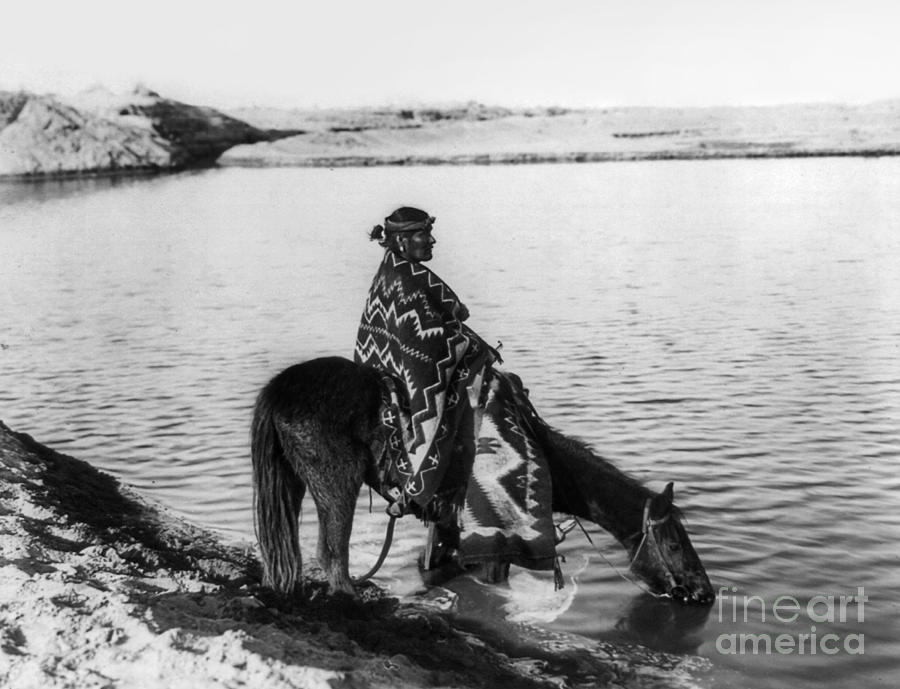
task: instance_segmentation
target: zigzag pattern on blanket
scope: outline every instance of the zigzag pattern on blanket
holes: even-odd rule
[[[438,406],[443,391],[460,357],[460,349],[471,344],[464,332],[457,315],[461,305],[453,291],[431,271],[423,266],[406,260],[388,251],[373,283],[362,317],[356,348],[357,359],[375,366],[400,378],[409,392],[414,424],[419,425],[426,419],[439,416]],[[417,445],[425,441],[418,435],[413,442]]]
[[[468,313],[451,289],[434,273],[422,265],[408,261],[388,250],[372,283],[357,337],[355,358],[358,363],[367,364],[393,377],[404,394],[402,400],[412,422],[404,436],[409,472],[405,477],[404,493],[424,508],[440,486],[454,451],[454,443],[460,427],[473,425],[474,406],[470,400],[479,400],[487,355],[483,345],[461,324]],[[474,441],[470,452],[474,456]]]

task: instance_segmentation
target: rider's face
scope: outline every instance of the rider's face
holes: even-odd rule
[[[432,248],[436,241],[432,234],[430,229],[426,230],[424,229],[402,235],[398,238],[398,245],[400,250],[400,254],[409,261],[416,262],[428,261],[432,258],[433,254]]]

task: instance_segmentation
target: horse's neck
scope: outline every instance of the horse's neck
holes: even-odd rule
[[[594,522],[609,532],[630,552],[635,548],[642,526],[643,510],[646,500],[653,496],[652,492],[580,443],[548,428],[545,445],[553,477],[554,510],[568,513]]]

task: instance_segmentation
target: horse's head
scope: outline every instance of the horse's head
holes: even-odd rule
[[[715,595],[705,570],[681,522],[681,513],[673,504],[673,485],[670,481],[662,492],[646,500],[643,506],[640,531],[633,535],[629,544],[632,560],[631,568],[634,574],[646,583],[654,594],[668,596],[683,603],[712,604]]]

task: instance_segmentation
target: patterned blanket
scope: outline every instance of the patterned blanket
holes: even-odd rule
[[[461,539],[459,558],[463,565],[484,562],[507,562],[535,570],[549,570],[555,567],[555,536],[552,518],[552,485],[547,461],[535,439],[535,424],[543,423],[536,415],[517,376],[495,370],[492,375],[477,442],[477,450],[466,492],[464,508],[460,515]]]
[[[359,329],[355,354],[356,362],[381,370],[387,381],[382,418],[384,434],[383,489],[403,512],[411,511],[430,520],[444,519],[452,512],[463,529],[460,556],[464,564],[493,561],[510,562],[534,569],[551,569],[555,561],[549,470],[533,439],[533,423],[539,422],[517,377],[493,369],[492,350],[464,323],[469,313],[447,284],[421,263],[412,263],[388,250],[374,278]]]
[[[442,485],[454,455],[465,465],[470,465],[474,454],[474,433],[460,433],[462,428],[474,429],[475,413],[482,393],[483,379],[489,360],[489,349],[463,322],[469,314],[450,288],[436,275],[422,264],[408,261],[388,250],[371,285],[358,333],[355,354],[356,362],[376,368],[394,379],[399,395],[400,410],[408,415],[410,420],[403,439],[405,454],[398,467],[405,481],[401,487],[404,494],[421,507],[427,506]],[[467,447],[455,448],[456,440],[469,443]]]

